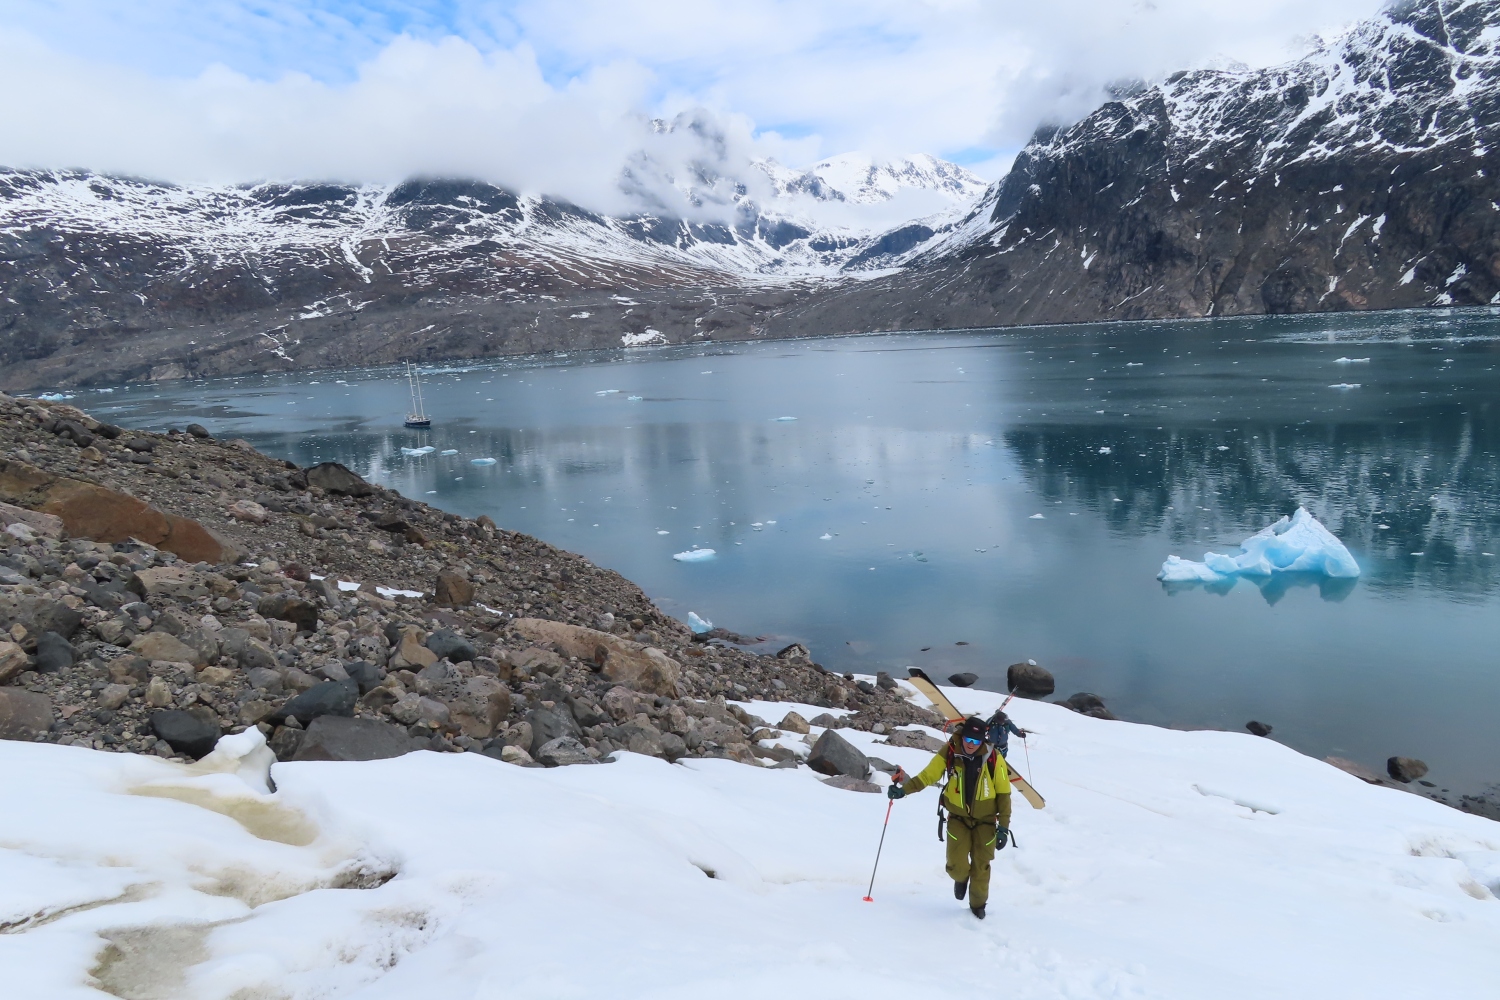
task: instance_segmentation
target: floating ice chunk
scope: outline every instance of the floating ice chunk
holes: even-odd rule
[[[659,535],[668,535],[670,532],[667,530],[662,529],[658,529],[656,533]]]
[[[703,548],[699,549],[693,549],[675,554],[671,557],[675,560],[683,562],[701,562],[710,560],[714,558],[716,554],[715,550],[711,548]]]
[[[40,400],[47,401],[61,401],[74,398],[72,394],[54,393],[44,393],[36,397]]]
[[[1108,446],[1102,446],[1098,448],[1098,454],[1105,455],[1112,454],[1112,447]]]
[[[1040,513],[1030,515],[1029,519],[1045,519],[1045,515]]]
[[[1216,450],[1222,452],[1230,450],[1228,446],[1221,445],[1216,447]]]
[[[1329,388],[1337,390],[1350,390],[1360,388],[1362,384],[1356,383],[1340,383],[1328,386]]]
[[[1163,582],[1218,581],[1237,575],[1266,576],[1279,572],[1301,572],[1320,573],[1330,577],[1352,578],[1360,575],[1360,568],[1347,548],[1304,508],[1300,508],[1290,517],[1283,517],[1273,524],[1246,539],[1240,546],[1240,552],[1232,555],[1207,553],[1201,563],[1170,556],[1163,564],[1157,578]]]
[[[1369,363],[1372,359],[1368,357],[1362,358],[1338,357],[1333,363],[1340,364]]]
[[[818,538],[821,540],[831,540],[834,536],[831,534],[826,532]]]
[[[617,394],[622,391],[618,389],[607,389],[605,390],[600,390],[595,392],[595,396],[604,396],[612,394]]]
[[[470,465],[481,466],[492,466],[498,463],[494,457],[484,457],[470,460]]]
[[[440,455],[445,456],[449,456],[454,455],[458,453],[458,449],[445,449],[440,452]]]
[[[777,422],[789,422],[798,420],[797,416],[780,416],[774,419]]]
[[[436,450],[434,446],[423,446],[415,448],[410,448],[403,446],[400,450],[403,455],[410,457],[417,457],[429,454]]]
[[[706,633],[714,628],[712,621],[699,617],[695,612],[690,611],[687,617],[687,621],[692,631],[696,634]]]
[[[644,397],[637,395],[631,395],[627,397],[629,401],[643,401]]]

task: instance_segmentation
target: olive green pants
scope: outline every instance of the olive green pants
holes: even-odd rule
[[[946,846],[946,871],[955,882],[969,880],[968,899],[971,909],[986,905],[989,894],[992,861],[996,852],[997,825],[995,820],[975,820],[950,813],[947,821]]]

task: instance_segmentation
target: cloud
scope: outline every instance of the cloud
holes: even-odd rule
[[[415,174],[461,174],[564,197],[606,212],[642,202],[712,214],[730,196],[718,175],[742,176],[743,163],[762,155],[796,165],[855,148],[886,156],[922,151],[953,157],[996,176],[1037,123],[1072,120],[1096,105],[1109,83],[1229,59],[1263,65],[1297,54],[1300,39],[1374,12],[1376,0],[1262,0],[1254,5],[1217,0],[1058,0],[1046,5],[980,0],[527,0],[422,4],[404,0],[223,0],[209,4],[172,0],[143,4],[109,0],[11,0],[0,20],[0,62],[26,90],[0,104],[0,164],[111,170],[176,180],[324,179],[386,182]],[[683,127],[663,135],[649,120],[684,115]]]

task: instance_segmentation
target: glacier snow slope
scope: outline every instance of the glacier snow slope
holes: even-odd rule
[[[203,998],[765,997],[790,993],[875,999],[929,995],[933,989],[1012,997],[1475,997],[1491,994],[1500,921],[1500,825],[1394,790],[1372,786],[1266,739],[1224,732],[1180,732],[1082,717],[1050,704],[1015,702],[1012,715],[1028,731],[1034,783],[1049,799],[1043,812],[1018,803],[1013,825],[1021,845],[997,856],[989,920],[978,922],[952,897],[934,832],[933,791],[894,804],[873,904],[862,901],[887,800],[826,787],[808,769],[770,770],[710,759],[677,766],[623,752],[615,765],[526,770],[476,755],[415,754],[379,762],[277,764],[275,795],[261,794],[230,772],[195,777],[171,762],[51,745],[0,742],[0,971],[9,998],[99,999],[101,985],[122,996]],[[927,754],[878,744],[870,734],[843,731],[856,745],[914,771]],[[963,710],[991,711],[999,695],[956,689],[947,692]],[[784,706],[751,705],[773,721]]]

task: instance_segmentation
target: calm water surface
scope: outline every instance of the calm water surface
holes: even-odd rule
[[[392,370],[281,375],[80,393],[76,403],[126,425],[162,429],[194,421],[302,464],[333,459],[404,493],[470,516],[483,514],[623,572],[679,618],[691,610],[737,632],[805,640],[825,666],[866,671],[920,664],[936,674],[974,670],[988,687],[1003,687],[1005,665],[1030,656],[1056,673],[1060,694],[1095,691],[1123,718],[1165,725],[1238,729],[1252,717],[1274,725],[1274,737],[1313,755],[1340,754],[1378,768],[1394,753],[1426,759],[1439,786],[1474,792],[1500,780],[1500,371],[1500,317],[1458,312],[1070,327],[956,335],[900,335],[534,358],[425,369],[432,431],[405,431],[406,383]],[[1301,503],[1349,545],[1365,571],[1357,581],[1293,580],[1168,589],[1153,578],[1166,555],[1224,551]],[[689,564],[671,558],[693,546],[714,548],[714,560]],[[405,458],[399,448],[429,444],[458,454]],[[1031,741],[1044,777],[1046,741]]]

